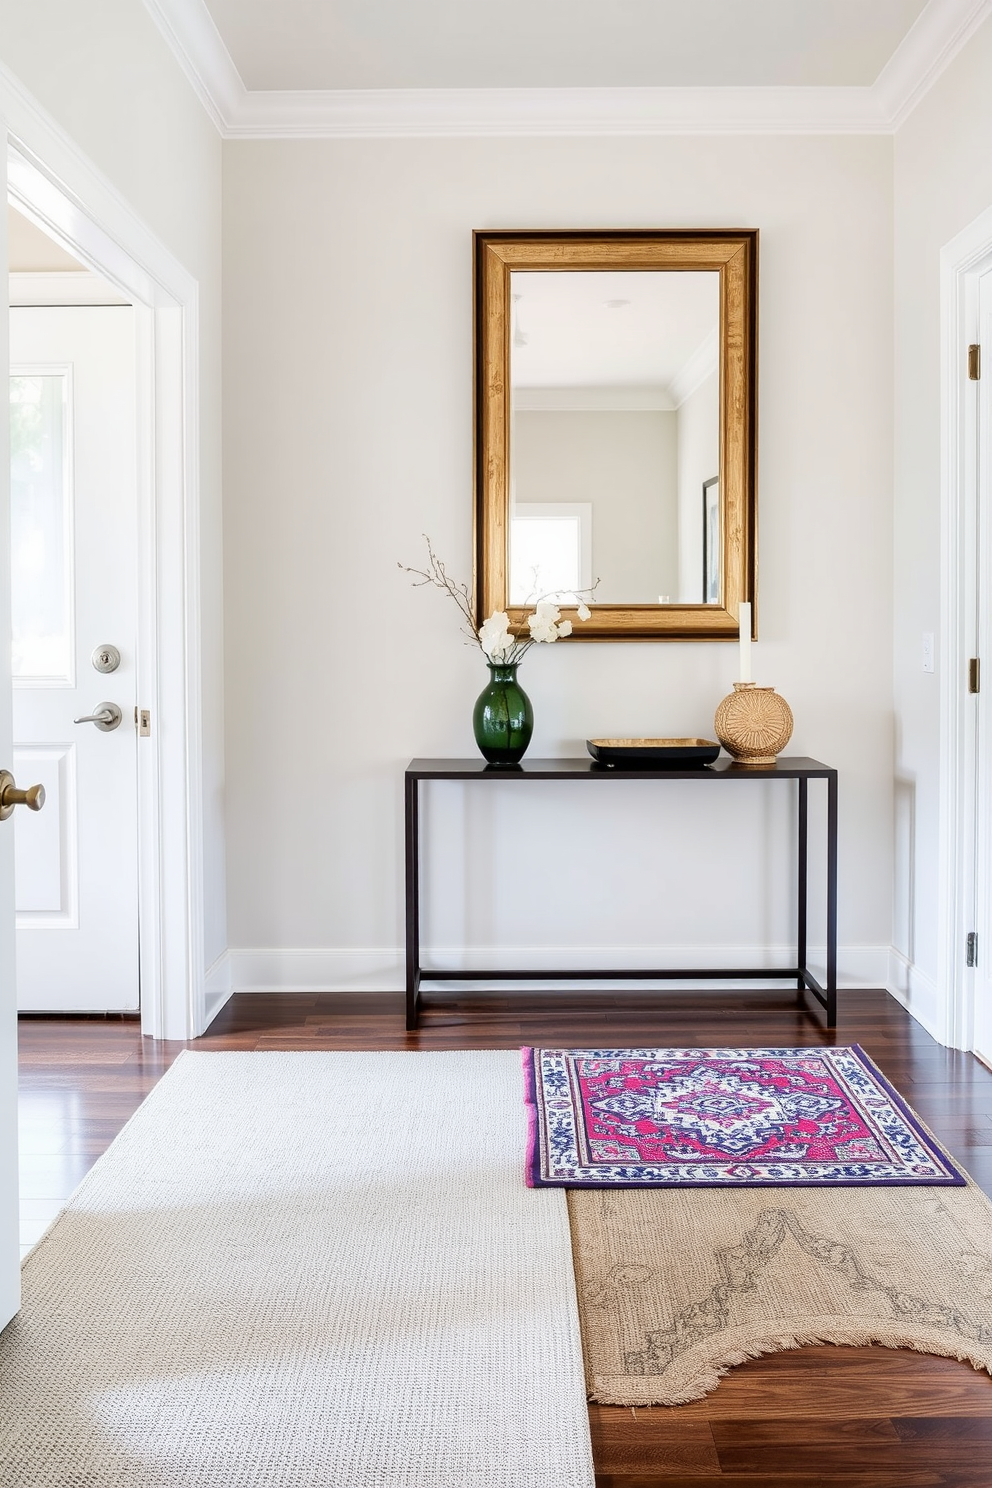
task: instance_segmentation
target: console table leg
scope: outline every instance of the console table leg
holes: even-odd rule
[[[797,918],[797,964],[799,971],[797,982],[801,1001],[806,987],[807,957],[808,875],[808,781],[804,778],[799,778],[798,783],[798,895]]]
[[[419,987],[421,974],[419,959],[420,921],[419,906],[420,872],[419,837],[419,781],[408,777],[405,781],[405,926],[406,1030],[416,1030],[419,1024]]]
[[[832,1029],[836,1027],[837,991],[838,832],[838,778],[835,771],[828,776],[827,827],[827,970],[825,993],[827,997],[827,1026]]]

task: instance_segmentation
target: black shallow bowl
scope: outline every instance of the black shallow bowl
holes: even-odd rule
[[[720,752],[720,743],[700,738],[632,739],[598,738],[585,741],[591,757],[601,764],[624,768],[683,769],[703,768],[716,760]]]

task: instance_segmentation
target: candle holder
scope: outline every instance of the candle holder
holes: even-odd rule
[[[758,686],[752,682],[735,682],[733,692],[722,700],[716,711],[714,726],[718,739],[735,761],[742,765],[771,765],[792,736],[794,717],[788,704],[772,687]]]

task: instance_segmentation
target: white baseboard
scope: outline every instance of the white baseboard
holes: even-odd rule
[[[403,953],[397,949],[280,949],[234,949],[229,951],[232,989],[237,992],[286,991],[310,992],[323,991],[395,991],[404,987]]]
[[[440,969],[463,968],[482,971],[497,967],[526,967],[538,970],[571,965],[627,971],[642,966],[700,968],[762,966],[770,970],[794,963],[795,949],[788,947],[568,947],[528,948],[423,948],[422,963]],[[230,950],[230,989],[237,992],[398,991],[404,987],[404,952],[398,948],[368,949],[244,949]],[[855,946],[838,948],[838,984],[842,989],[885,987],[889,969],[889,947]],[[815,975],[825,962],[825,949],[810,947],[810,960]],[[569,986],[595,988],[603,983],[574,981]],[[672,986],[676,983],[643,983],[642,988]],[[694,989],[705,990],[714,983],[693,982]],[[745,988],[753,982],[720,983]],[[521,989],[529,984],[515,983]]]
[[[923,1027],[936,1040],[942,1044],[946,1043],[945,1021],[944,1010],[937,983],[899,951],[890,947],[888,973],[884,983],[890,993]]]
[[[205,973],[204,984],[205,1031],[233,994],[231,951],[225,950],[212,964]]]

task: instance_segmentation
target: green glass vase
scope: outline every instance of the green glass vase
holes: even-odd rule
[[[517,680],[517,664],[501,664],[489,663],[490,680],[475,703],[473,718],[475,738],[483,757],[492,764],[514,764],[522,758],[529,744],[533,730],[533,710],[529,699]]]

